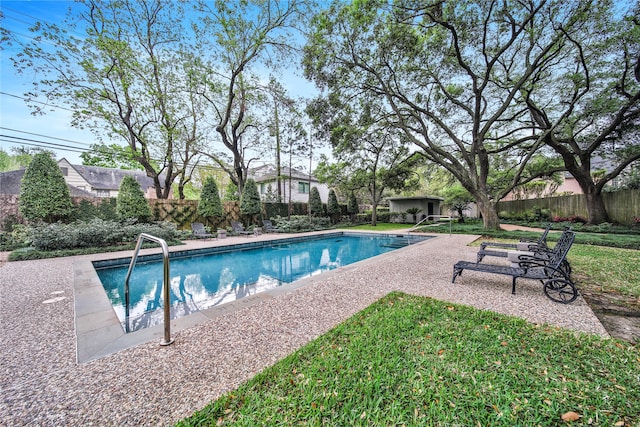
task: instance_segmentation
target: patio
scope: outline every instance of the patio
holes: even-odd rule
[[[301,281],[288,291],[255,299],[252,303],[227,307],[221,317],[171,326],[175,344],[161,348],[159,334],[151,340],[86,363],[77,364],[74,316],[74,267],[79,261],[127,256],[130,252],[8,263],[0,265],[0,297],[3,309],[0,315],[0,332],[3,337],[1,384],[0,425],[169,425],[191,414],[226,392],[393,290],[397,290],[521,317],[535,323],[545,323],[578,331],[608,336],[606,331],[581,297],[571,305],[556,304],[545,297],[539,283],[525,280],[519,282],[517,295],[510,294],[510,278],[467,272],[455,285],[451,284],[452,265],[459,259],[474,260],[477,248],[465,246],[477,236],[439,235],[434,239]],[[246,237],[235,237],[220,241],[189,241],[188,248],[246,242]],[[255,239],[271,239],[274,235],[261,235]]]

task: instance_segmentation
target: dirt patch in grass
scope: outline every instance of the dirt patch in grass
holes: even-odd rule
[[[637,345],[640,341],[640,299],[636,297],[627,296],[611,293],[600,292],[596,289],[584,288],[579,291],[595,314],[611,336]]]

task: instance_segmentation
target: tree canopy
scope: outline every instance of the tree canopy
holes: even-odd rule
[[[464,2],[447,1],[432,3],[366,1],[349,4],[337,2],[314,19],[304,58],[305,74],[326,92],[326,98],[332,105],[350,105],[372,98],[384,113],[379,115],[386,126],[401,129],[407,138],[429,160],[447,169],[476,200],[487,228],[498,228],[496,203],[518,185],[563,169],[564,164],[538,163],[542,170],[536,170],[529,164],[534,155],[544,149],[549,132],[538,125],[527,105],[527,93],[532,86],[542,87],[556,77],[557,60],[572,44],[573,39],[582,36],[595,8],[607,13],[608,4],[586,1],[505,2],[477,0]]]
[[[122,169],[127,170],[139,170],[143,169],[142,165],[136,160],[135,155],[130,146],[123,146],[116,144],[93,144],[89,151],[81,153],[80,156],[83,165]]]
[[[184,95],[183,68],[184,14],[180,4],[166,0],[159,0],[144,2],[132,1],[86,0],[73,10],[61,24],[39,23],[33,30],[34,38],[14,60],[17,70],[40,73],[44,78],[33,82],[33,90],[28,96],[34,100],[40,96],[66,105],[74,111],[72,125],[91,128],[101,139],[104,134],[118,138],[127,143],[134,158],[154,181],[158,199],[168,197],[174,179],[179,175],[184,163],[179,162],[178,150],[186,149],[190,141],[183,131],[184,122],[189,114]],[[39,103],[31,104],[37,112],[44,112]]]
[[[550,77],[547,70],[537,71],[521,90],[529,112],[535,121],[536,131],[544,135],[544,142],[560,156],[566,168],[579,184],[585,197],[589,222],[595,224],[609,221],[602,196],[603,188],[640,158],[640,57],[640,7],[637,3],[634,9],[623,10],[629,5],[606,1],[581,3],[579,11],[583,14],[576,19],[575,30],[568,33],[550,55],[554,59]]]

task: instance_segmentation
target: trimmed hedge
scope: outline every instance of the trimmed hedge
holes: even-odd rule
[[[167,222],[157,223],[137,223],[113,221],[105,221],[98,218],[87,222],[77,222],[70,224],[57,223],[51,224],[42,223],[31,227],[31,245],[38,251],[48,251],[83,248],[109,246],[127,243],[135,242],[140,233],[147,233],[168,241],[175,239],[180,235],[175,225]]]

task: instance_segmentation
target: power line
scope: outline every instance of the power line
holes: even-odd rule
[[[32,102],[41,104],[47,106],[64,110],[72,112],[75,112],[75,110],[49,103],[31,99],[28,99],[22,96],[17,95],[8,93],[3,91],[0,91],[0,95],[3,95],[15,98],[20,99],[26,102]]]
[[[80,147],[76,147],[72,146],[45,141],[40,141],[28,138],[24,138],[10,135],[0,134],[0,138],[3,138],[2,141],[16,144],[36,143],[44,145],[50,147],[65,148],[63,149],[77,150],[77,152],[82,152],[86,150]]]
[[[88,146],[89,146],[90,148],[91,144],[84,142],[77,141],[68,139],[49,136],[41,134],[24,131],[8,128],[0,126],[0,129],[2,129],[13,132],[31,135],[62,141],[77,144]]]

